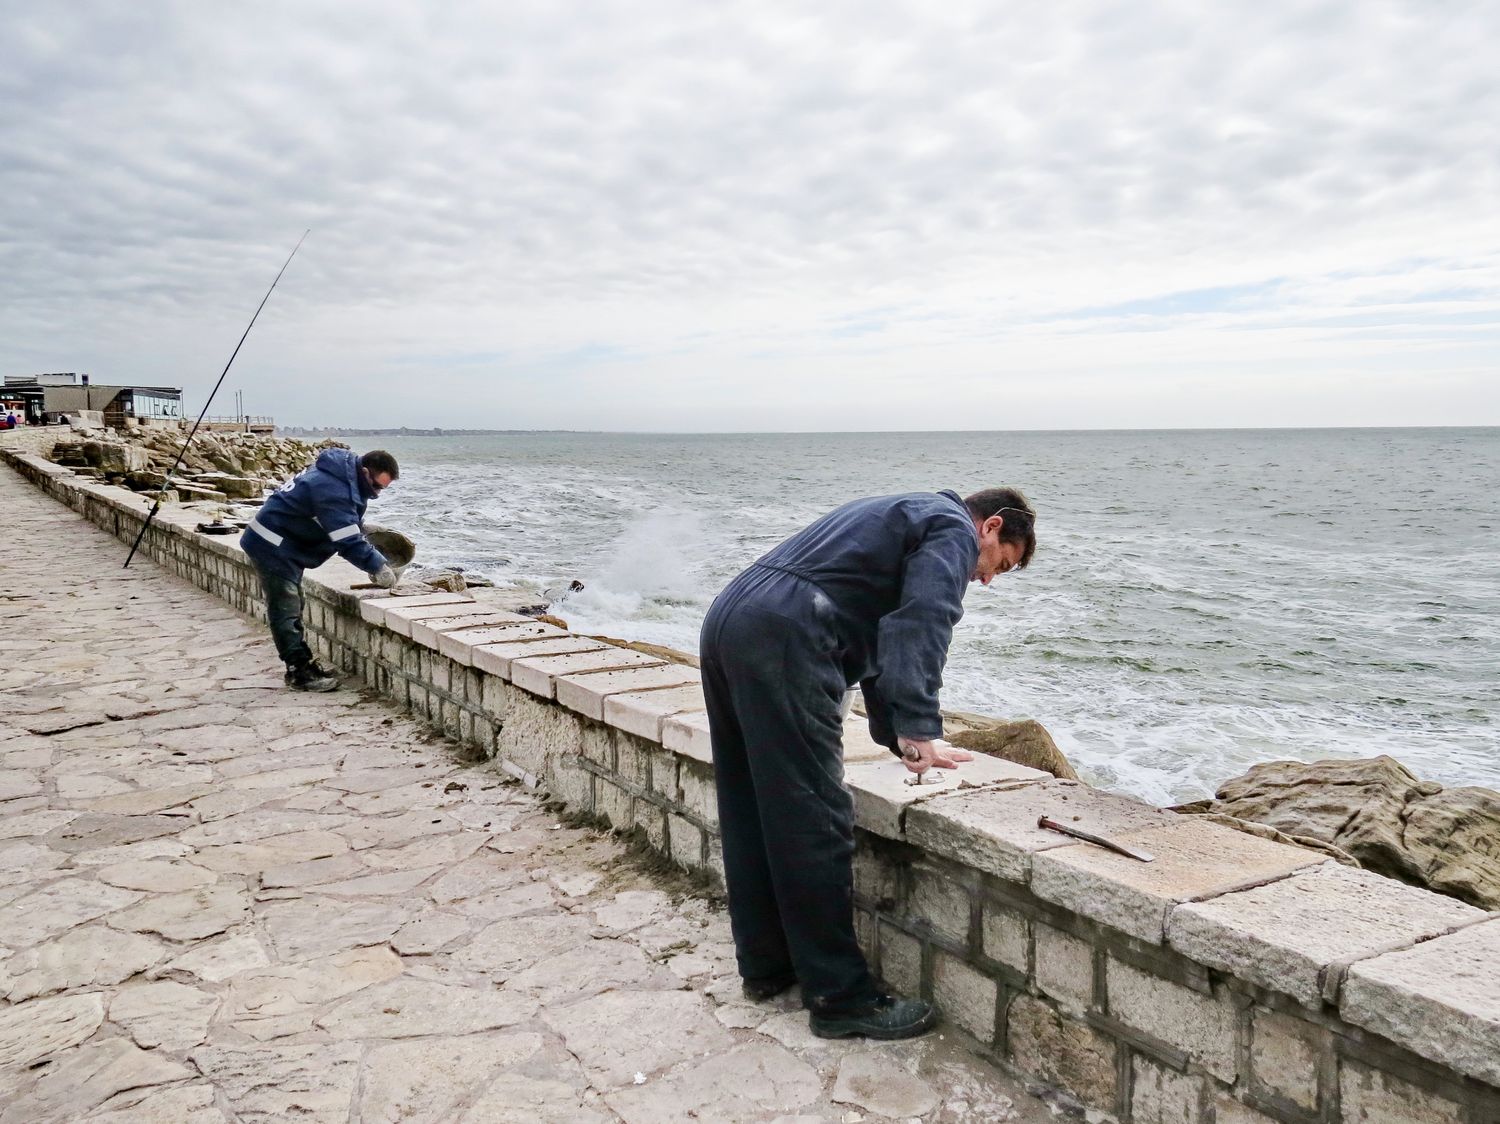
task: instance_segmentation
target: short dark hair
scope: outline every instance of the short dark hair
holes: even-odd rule
[[[372,450],[364,454],[360,459],[360,464],[369,471],[372,477],[384,473],[389,474],[392,480],[399,479],[399,469],[396,459],[389,453],[383,450]]]
[[[1001,542],[1019,542],[1023,544],[1023,551],[1015,569],[1024,569],[1033,557],[1036,545],[1035,528],[1036,513],[1030,502],[1018,489],[1006,487],[984,489],[969,496],[963,502],[974,518],[981,523],[992,516],[1000,515],[1004,521],[1000,534]]]

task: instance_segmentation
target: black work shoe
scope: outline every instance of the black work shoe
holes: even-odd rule
[[[337,677],[324,671],[314,662],[287,667],[285,678],[286,685],[293,690],[323,692],[335,690],[340,684]]]
[[[934,1026],[938,1017],[937,1009],[926,1001],[882,995],[864,1007],[849,1012],[824,1014],[810,1012],[810,1030],[816,1036],[822,1038],[841,1038],[859,1036],[889,1040],[910,1038],[923,1034]]]
[[[795,973],[789,972],[781,975],[743,980],[743,996],[754,1003],[770,999],[787,991],[798,982]]]

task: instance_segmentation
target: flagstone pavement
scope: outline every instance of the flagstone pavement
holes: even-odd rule
[[[59,1122],[406,1122],[933,1121],[1045,1121],[1048,1109],[945,1031],[908,1044],[829,1043],[812,1037],[793,999],[752,1005],[741,998],[723,910],[650,876],[610,834],[565,825],[534,795],[487,769],[463,764],[450,745],[387,705],[348,688],[322,696],[285,692],[265,629],[143,557],[121,570],[126,547],[0,468],[0,1124]]]

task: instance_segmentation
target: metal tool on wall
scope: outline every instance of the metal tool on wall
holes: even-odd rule
[[[1093,844],[1141,862],[1153,862],[1155,857],[1148,852],[1118,843],[1102,836],[1062,823],[1044,815],[1038,819],[1038,827],[1058,832]]]

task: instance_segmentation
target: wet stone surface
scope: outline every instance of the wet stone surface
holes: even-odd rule
[[[645,876],[611,835],[560,825],[535,796],[496,772],[462,766],[451,748],[393,709],[347,688],[324,696],[285,693],[266,630],[142,557],[122,571],[125,547],[0,467],[0,502],[8,521],[0,577],[0,702],[11,717],[0,733],[0,1124],[75,1121],[527,1121],[1046,1121],[1051,1114],[947,1031],[910,1043],[827,1042],[813,1038],[793,996],[751,1005],[740,996],[726,918],[719,908]]]

